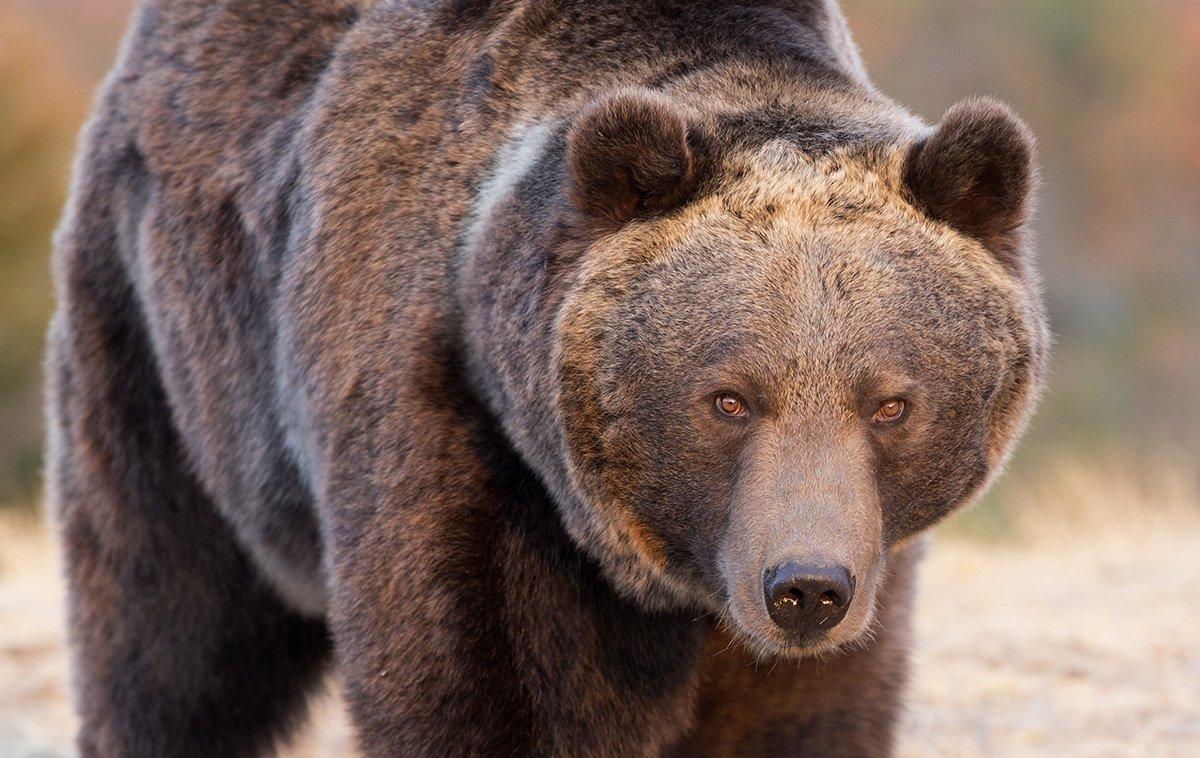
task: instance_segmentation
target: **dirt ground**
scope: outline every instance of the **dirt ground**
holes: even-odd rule
[[[901,756],[1004,756],[1200,756],[1200,528],[1190,523],[1181,527],[1149,529],[1141,533],[1048,540],[1032,546],[1006,547],[944,537],[935,540],[923,570],[914,675],[901,741]],[[61,592],[48,538],[35,522],[0,517],[0,756],[70,756],[72,719],[66,696],[66,672],[60,627]],[[350,753],[348,732],[335,695],[328,695],[315,707],[314,723],[285,754],[296,757],[339,756]]]

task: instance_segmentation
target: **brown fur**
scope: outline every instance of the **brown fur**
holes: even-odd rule
[[[689,128],[682,115],[664,98],[648,92],[622,92],[593,104],[578,117],[568,136],[566,161],[570,178],[567,195],[579,209],[615,223],[626,222],[637,216],[666,210],[678,205],[693,188],[698,168],[698,159],[689,143]]]
[[[960,105],[933,131],[873,90],[834,3],[797,0],[758,3],[519,0],[408,3],[361,0],[149,0],[142,5],[88,131],[56,258],[60,303],[50,338],[51,483],[66,556],[82,752],[88,755],[256,754],[286,732],[334,649],[362,746],[370,755],[498,754],[887,753],[903,679],[912,542],[920,531],[976,496],[1002,465],[1038,393],[1046,334],[1025,237],[1033,149],[1019,120],[990,101]],[[821,640],[789,640],[770,624],[761,601],[763,567],[788,556],[842,562],[859,583],[847,618]],[[714,416],[712,395],[736,388],[754,409],[746,424]],[[900,394],[911,408],[903,424],[883,430],[867,422],[879,400]]]
[[[932,216],[945,221],[983,242],[1009,267],[1023,266],[1021,231],[1028,217],[1033,173],[1032,138],[1024,124],[1005,106],[984,100],[974,100],[960,104],[949,111],[938,128],[911,151],[905,165],[905,180],[918,204]]]

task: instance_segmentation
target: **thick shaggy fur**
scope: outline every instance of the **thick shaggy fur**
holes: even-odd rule
[[[593,2],[558,0],[145,0],[89,126],[56,256],[59,299],[49,350],[52,494],[66,556],[81,752],[101,756],[246,755],[267,751],[302,714],[306,695],[336,654],[362,747],[369,755],[887,754],[903,685],[910,588],[921,530],[977,495],[1003,463],[1038,393],[1046,332],[1024,234],[1033,168],[1028,132],[1003,105],[968,101],[931,130],[872,89],[833,0]],[[859,585],[847,619],[821,641],[785,639],[764,614],[762,568],[799,553],[848,565]],[[753,409],[745,423],[714,417],[711,392],[734,387]],[[870,411],[889,396],[906,398],[904,425],[873,427]]]

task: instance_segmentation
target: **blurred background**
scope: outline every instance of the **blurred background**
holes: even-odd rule
[[[882,90],[933,123],[957,99],[991,93],[1013,104],[1038,135],[1043,175],[1036,231],[1056,345],[1048,395],[1007,475],[981,504],[939,529],[921,598],[914,701],[901,750],[917,755],[933,744],[956,754],[1072,753],[1200,754],[1200,494],[1200,46],[1200,3],[1190,0],[842,0],[872,76]],[[0,754],[65,752],[70,744],[52,553],[39,516],[42,437],[40,364],[45,323],[53,304],[48,264],[50,238],[64,199],[75,141],[97,84],[111,64],[131,0],[0,0]],[[294,749],[321,756],[339,739],[319,731]]]

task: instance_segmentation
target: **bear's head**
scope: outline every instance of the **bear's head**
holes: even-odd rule
[[[801,656],[853,642],[868,632],[890,554],[930,525],[977,496],[1006,459],[1039,391],[1047,340],[1038,290],[1023,237],[1033,180],[1032,145],[1027,129],[1006,107],[984,99],[959,104],[936,126],[889,139],[838,139],[815,148],[784,136],[734,141],[717,136],[722,126],[657,93],[620,90],[584,109],[560,137],[557,192],[574,215],[570,234],[548,221],[524,265],[541,260],[543,283],[538,294],[519,295],[524,283],[493,282],[525,310],[525,324],[507,327],[522,340],[544,335],[551,344],[543,363],[485,359],[489,399],[519,451],[549,486],[572,535],[621,589],[649,607],[703,608],[723,615],[758,652]],[[522,320],[510,309],[479,320],[476,350],[485,353],[506,340],[484,322]],[[524,192],[545,194],[555,183],[532,180]],[[498,257],[481,256],[488,269],[504,269]],[[506,299],[492,291],[488,308]]]

